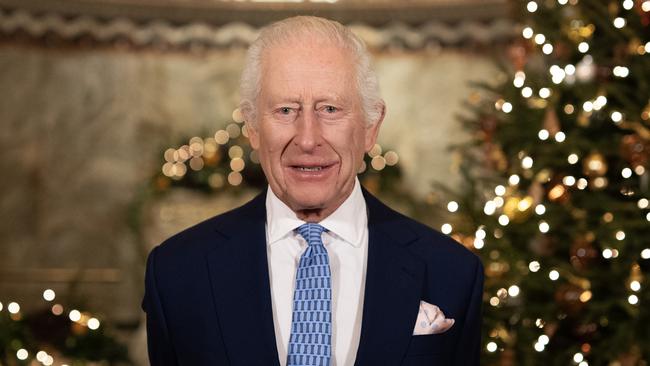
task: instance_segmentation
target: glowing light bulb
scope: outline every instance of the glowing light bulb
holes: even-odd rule
[[[572,186],[576,183],[576,179],[572,176],[565,176],[563,179],[563,184],[567,186]]]
[[[28,351],[24,349],[20,348],[16,353],[16,357],[20,360],[26,360],[28,357]]]
[[[579,42],[578,48],[579,52],[584,53],[588,52],[589,48],[589,44],[585,42],[581,42],[580,44]]]
[[[635,295],[633,294],[628,297],[628,301],[631,305],[635,305],[638,304],[638,297]]]
[[[551,44],[547,43],[545,44],[544,44],[542,48],[542,52],[547,55],[550,55],[553,51],[553,46]]]
[[[650,259],[650,248],[644,248],[641,253],[641,257],[644,259]]]
[[[520,179],[518,175],[514,174],[510,176],[508,180],[509,184],[515,186],[513,185],[517,185],[520,181]]]
[[[80,320],[81,318],[81,313],[77,310],[71,310],[69,314],[69,319],[72,321],[76,322]]]
[[[641,5],[641,9],[645,12],[650,12],[650,1],[646,0]]]
[[[20,306],[18,303],[14,302],[10,302],[7,306],[7,310],[12,314],[17,314],[20,310]]]
[[[584,359],[584,357],[582,353],[575,353],[573,357],[573,361],[576,363],[579,363],[583,361]]]
[[[541,221],[538,226],[540,232],[545,233],[546,233],[549,231],[550,227],[548,223],[544,221]]]
[[[500,215],[498,219],[499,224],[503,226],[507,226],[509,223],[509,218],[505,215]]]
[[[95,318],[90,318],[87,323],[88,328],[92,330],[95,330],[99,328],[100,324],[99,320]]]
[[[548,139],[549,137],[549,131],[548,131],[545,129],[541,129],[538,133],[538,138],[543,141]]]
[[[624,240],[626,236],[624,232],[625,231],[620,230],[618,231],[617,231],[615,235],[616,239],[620,241]]]
[[[50,289],[46,289],[43,293],[43,298],[47,301],[53,301],[55,297],[55,293],[54,291]]]
[[[491,352],[495,352],[497,349],[497,344],[494,342],[489,342],[486,346],[487,351],[493,353]]]
[[[519,295],[520,291],[520,289],[518,286],[514,285],[513,285],[508,288],[508,293],[511,297],[515,297]]]
[[[506,192],[506,188],[503,185],[499,185],[495,187],[495,194],[499,196],[503,196]]]
[[[496,204],[492,201],[487,201],[485,204],[484,209],[484,213],[487,215],[491,215],[495,213],[496,209]]]
[[[549,337],[547,335],[543,334],[538,337],[538,343],[540,343],[544,345],[547,345],[550,341]]]
[[[531,157],[527,156],[522,160],[521,164],[524,169],[528,169],[532,168],[533,164],[533,160]]]
[[[544,99],[548,98],[551,94],[551,92],[549,88],[541,88],[539,91],[539,96]]]
[[[533,29],[529,27],[525,27],[522,31],[522,36],[527,39],[529,39],[533,37],[534,33]]]
[[[641,198],[637,203],[639,209],[644,209],[648,208],[649,204],[649,200],[645,198]]]
[[[613,25],[617,28],[619,29],[624,27],[626,25],[626,21],[625,19],[621,17],[618,17],[613,20]]]
[[[568,160],[569,164],[573,165],[577,163],[579,159],[578,155],[574,153],[571,153],[567,158],[567,162]]]
[[[631,169],[626,167],[627,168],[622,169],[621,174],[623,178],[630,178],[632,175],[632,171]]]
[[[627,67],[623,66],[615,66],[613,70],[613,74],[618,77],[622,78],[626,78],[629,74],[629,70]]]

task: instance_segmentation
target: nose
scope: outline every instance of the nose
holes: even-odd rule
[[[320,144],[321,138],[321,129],[317,119],[315,113],[312,109],[304,108],[301,112],[296,120],[296,135],[294,138],[294,144],[298,146],[303,152],[311,152]]]

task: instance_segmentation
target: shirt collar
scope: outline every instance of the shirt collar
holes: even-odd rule
[[[337,236],[354,247],[360,247],[363,233],[367,226],[367,211],[365,202],[358,179],[355,177],[355,184],[351,193],[348,197],[334,212],[319,223],[328,230],[330,234]],[[273,191],[268,186],[266,198],[267,226],[268,244],[270,245],[291,234],[296,228],[305,223],[305,221],[299,219],[291,209],[275,195]]]

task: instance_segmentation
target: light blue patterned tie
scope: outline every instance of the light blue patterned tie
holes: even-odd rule
[[[292,319],[291,332],[288,351],[287,366],[301,366],[306,365],[329,366],[331,358],[332,319],[331,312],[331,275],[328,254],[322,242],[321,234],[327,229],[318,224],[306,223],[298,227],[298,232],[308,242],[308,247],[302,255],[297,270]]]

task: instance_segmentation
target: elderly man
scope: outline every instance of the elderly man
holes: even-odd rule
[[[150,360],[153,365],[331,365],[477,365],[479,361],[483,267],[476,256],[447,237],[389,209],[362,188],[356,176],[364,155],[374,144],[386,110],[363,42],[339,23],[316,17],[293,17],[265,27],[248,51],[241,84],[241,109],[247,124],[252,145],[257,151],[270,188],[242,207],[215,217],[177,234],[152,251],[148,259],[143,307],[146,312]]]

